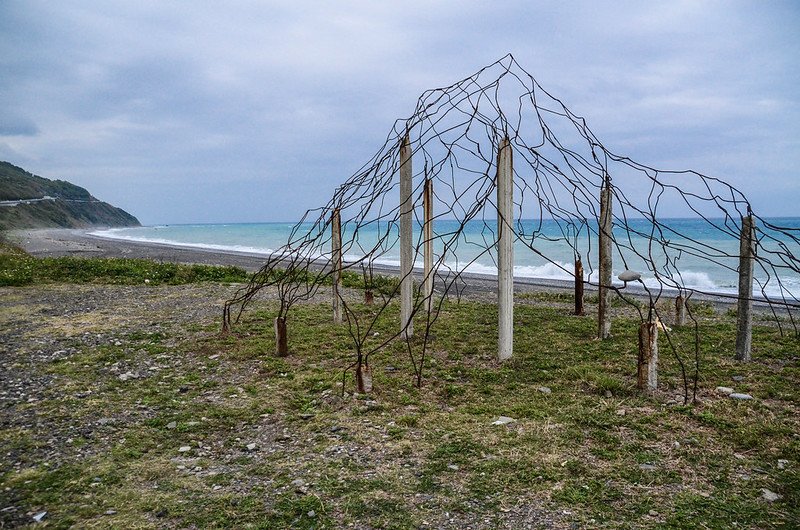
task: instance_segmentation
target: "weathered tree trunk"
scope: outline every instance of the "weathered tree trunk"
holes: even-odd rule
[[[584,271],[582,262],[579,258],[575,260],[574,281],[574,296],[575,310],[574,314],[578,316],[582,316],[585,314],[584,305]]]
[[[637,382],[637,388],[651,392],[657,390],[658,340],[658,327],[656,322],[648,321],[641,324],[639,330],[639,346],[638,359]]]
[[[358,363],[356,370],[356,375],[357,391],[362,394],[372,392],[372,377],[371,368],[365,363]]]
[[[599,287],[598,294],[599,298],[598,317],[598,338],[605,339],[611,337],[610,288],[612,281],[612,197],[610,179],[606,178],[605,184],[601,191],[600,198],[599,239]]]
[[[678,327],[686,325],[686,300],[680,293],[675,300],[675,317],[674,326]]]
[[[752,215],[742,217],[742,225],[740,241],[739,287],[738,292],[737,323],[736,352],[735,356],[736,360],[747,362],[751,360],[752,330],[752,304],[753,274],[755,251],[755,228]]]
[[[497,172],[497,219],[498,241],[497,245],[498,259],[498,360],[502,361],[511,358],[513,354],[513,317],[514,313],[513,280],[513,263],[514,259],[513,246],[514,239],[513,220],[513,168],[512,149],[509,140],[506,136],[501,142],[498,153]]]
[[[366,305],[373,305],[374,303],[374,295],[372,290],[370,289],[366,289],[364,295],[364,300]]]
[[[274,325],[276,341],[276,355],[282,357],[289,356],[288,345],[288,341],[286,319],[285,317],[276,317],[274,321]]]

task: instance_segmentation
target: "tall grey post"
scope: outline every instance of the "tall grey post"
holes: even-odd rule
[[[513,169],[512,150],[508,136],[501,141],[498,153],[497,170],[497,188],[498,240],[497,244],[498,264],[498,361],[511,358],[513,354],[513,317],[514,313],[513,280],[513,264],[514,260],[513,247],[514,238],[513,221]]]
[[[752,215],[742,216],[742,225],[740,241],[739,285],[738,298],[736,351],[735,358],[740,361],[751,361],[752,329],[752,305],[753,275],[755,251],[755,227]]]
[[[424,291],[426,299],[426,311],[430,313],[433,303],[434,273],[433,268],[434,255],[433,257],[433,182],[429,177],[425,182],[423,201],[424,219],[423,233],[424,243]]]
[[[610,179],[606,177],[605,182],[600,194],[599,239],[599,288],[598,293],[599,297],[598,320],[598,338],[605,339],[611,337],[610,298],[610,288],[612,281],[612,196]]]
[[[401,295],[401,337],[408,338],[413,336],[413,262],[414,258],[413,247],[412,217],[413,211],[412,186],[412,161],[409,135],[407,133],[402,142],[400,150],[400,255]]]
[[[331,256],[333,271],[333,313],[334,323],[338,324],[342,324],[342,313],[340,299],[340,292],[342,285],[341,273],[342,265],[342,245],[341,222],[341,215],[339,209],[334,209],[331,222],[332,232],[331,244],[332,248],[332,252]]]

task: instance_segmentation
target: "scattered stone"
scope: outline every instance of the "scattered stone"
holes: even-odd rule
[[[644,471],[653,471],[657,469],[656,466],[648,463],[644,463],[639,465],[639,468]]]
[[[754,398],[750,395],[745,393],[731,393],[728,397],[738,400],[751,400]]]
[[[458,471],[459,470],[459,466],[452,464],[448,464],[447,467],[450,470],[454,471]]]
[[[123,382],[127,381],[131,379],[135,379],[138,377],[135,373],[128,371],[118,376],[118,379]]]
[[[110,509],[105,512],[105,515],[109,515],[109,516],[117,514],[117,511],[113,509]]]
[[[38,513],[33,516],[33,520],[38,523],[42,522],[43,519],[47,516],[48,512],[47,511],[43,511]]]
[[[552,391],[549,387],[541,386],[537,388],[538,391],[545,394],[551,394],[552,392]]]
[[[219,358],[220,354],[215,354],[210,356],[209,355],[209,360],[214,360],[218,358]]]
[[[761,489],[763,499],[768,502],[774,502],[779,500],[783,497],[781,495],[771,491],[771,490],[764,488]]]
[[[675,449],[679,449],[681,445],[680,442],[676,441],[674,443],[673,441],[673,446]]]
[[[492,425],[504,425],[516,422],[516,419],[509,417],[503,416],[499,416],[498,419],[493,422],[492,421]]]
[[[191,447],[189,446],[181,446],[178,450],[178,452],[183,453],[187,452],[191,450]]]
[[[654,510],[651,510],[648,512],[651,517],[658,517],[659,515],[659,513],[658,512]]]
[[[166,426],[167,429],[175,429],[177,426],[177,422],[175,421],[170,421]]]
[[[246,449],[249,451],[255,451],[257,444],[255,443],[249,443],[251,444],[247,444]]]
[[[778,460],[777,461],[777,466],[779,470],[784,470],[788,464],[789,462],[788,460],[784,459],[780,459]]]
[[[607,390],[604,392],[604,396],[607,398],[609,398],[613,397],[613,393],[609,390]]]
[[[740,382],[744,381],[745,377],[740,375],[736,375],[731,377],[734,382]]]
[[[722,394],[729,395],[733,393],[734,393],[734,389],[730,387],[719,386],[715,388],[717,392]]]
[[[330,432],[333,433],[339,432],[339,431],[343,430],[343,427],[339,426],[334,426],[330,428]]]
[[[734,453],[734,457],[739,460],[743,460],[747,458],[743,455],[738,453]]]
[[[316,516],[316,512],[313,510],[311,510],[307,512],[307,516],[311,518],[314,518]]]
[[[626,410],[623,408],[621,408],[616,410],[616,414],[620,416],[625,416],[626,414]]]
[[[313,418],[314,416],[314,414],[308,413],[303,413],[299,415],[300,418],[304,420],[309,420]]]
[[[300,487],[304,486],[305,483],[304,480],[300,479],[294,479],[291,484],[294,486],[299,488]]]
[[[122,342],[118,340],[117,339],[114,343],[115,346],[122,346]]]
[[[223,488],[221,487],[223,486],[215,484],[212,487],[212,489],[213,491],[217,491]]]

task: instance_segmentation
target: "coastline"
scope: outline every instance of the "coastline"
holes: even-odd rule
[[[267,255],[242,251],[200,248],[155,242],[146,242],[97,236],[90,234],[100,227],[79,229],[60,228],[32,229],[18,229],[5,232],[9,239],[34,257],[50,257],[73,256],[87,258],[140,258],[174,263],[231,266],[237,266],[251,273],[259,270],[266,260]],[[536,293],[572,293],[574,288],[573,282],[566,280],[520,277],[514,279],[515,294]],[[490,296],[496,292],[496,277],[471,273],[462,273],[457,292],[464,295],[478,294],[484,297]],[[691,299],[712,304],[717,310],[726,310],[736,303],[736,298],[731,296],[695,293]],[[647,292],[639,286],[629,286],[624,293],[640,300],[647,299]],[[398,266],[374,265],[375,273],[396,276],[399,272]],[[595,286],[585,284],[585,291],[588,295],[597,291]],[[664,290],[660,298],[665,299],[673,297],[673,293]],[[755,302],[756,306],[767,307],[765,303]]]

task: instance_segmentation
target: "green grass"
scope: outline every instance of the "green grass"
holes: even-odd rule
[[[128,284],[128,285],[145,283],[153,285],[166,284],[174,285],[206,281],[223,282],[242,282],[247,280],[248,274],[242,268],[226,266],[190,265],[157,262],[143,259],[111,258],[101,258],[89,259],[73,257],[45,258],[34,258],[10,247],[6,247],[6,252],[0,252],[0,286],[18,286],[50,282]]]
[[[681,528],[702,523],[711,528],[793,527],[800,523],[800,444],[798,339],[760,325],[754,329],[753,363],[733,362],[735,322],[726,315],[701,318],[700,403],[686,406],[674,398],[682,393],[680,370],[674,353],[661,341],[660,394],[648,397],[635,389],[638,320],[621,311],[613,322],[613,338],[598,342],[594,320],[571,316],[568,302],[563,308],[521,304],[515,310],[515,357],[500,366],[495,362],[497,307],[475,302],[444,304],[424,367],[422,388],[416,388],[405,342],[394,342],[372,356],[374,390],[369,396],[354,396],[354,374],[341,372],[355,357],[347,327],[333,325],[328,304],[298,304],[289,315],[290,358],[275,358],[271,321],[277,301],[258,302],[228,336],[216,336],[214,322],[197,322],[156,331],[120,330],[123,345],[82,346],[80,352],[41,367],[54,386],[71,391],[33,406],[40,421],[56,425],[89,425],[100,416],[116,420],[60,444],[63,462],[48,468],[39,456],[48,445],[30,428],[7,429],[0,436],[0,451],[22,466],[3,469],[0,482],[13,500],[31,510],[48,509],[52,527],[339,528],[351,524],[377,528],[416,528],[427,522],[436,527],[470,521],[497,528],[514,520],[514,509],[532,507],[553,514],[560,526]],[[140,364],[147,361],[161,368],[147,377],[122,383],[109,368],[115,363]],[[392,305],[378,320],[368,346],[395,332],[399,318],[398,306]],[[691,364],[694,342],[692,327],[672,330],[679,357]],[[753,402],[737,402],[714,392],[719,384],[754,395]],[[761,487],[781,494],[782,500],[767,504],[761,497]],[[500,415],[514,417],[515,423],[496,426],[491,423]],[[363,316],[375,309],[354,302],[352,307]],[[74,398],[77,389],[92,389],[90,397]],[[193,447],[187,455],[177,453],[181,444]],[[778,469],[777,459],[790,460],[786,469]],[[259,446],[253,453],[244,448],[251,440]],[[114,515],[99,516],[113,507]],[[89,458],[79,456],[94,447]]]

